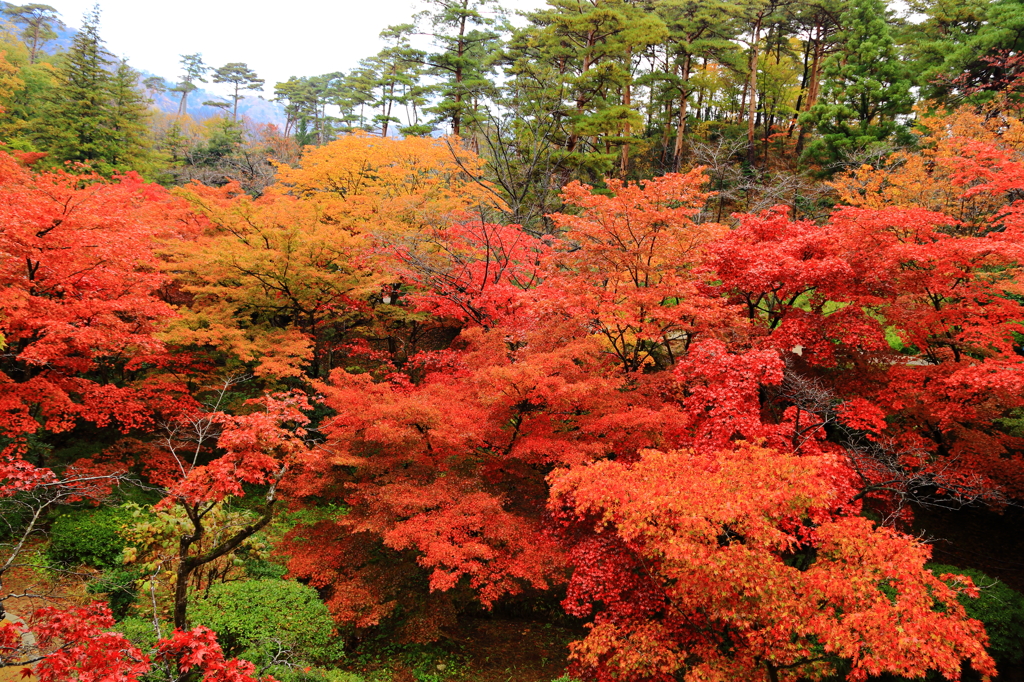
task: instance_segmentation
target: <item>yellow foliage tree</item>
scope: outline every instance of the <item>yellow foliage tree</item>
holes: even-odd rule
[[[962,223],[965,229],[972,231],[987,224],[1011,199],[1005,194],[971,191],[985,179],[964,173],[964,157],[977,156],[979,146],[1000,149],[1019,159],[1024,155],[1024,121],[1010,116],[991,116],[972,107],[965,106],[951,112],[942,110],[921,117],[919,124],[922,130],[920,151],[902,151],[892,154],[882,167],[863,166],[837,178],[831,185],[838,191],[841,203],[864,208],[879,209],[894,206],[925,209],[942,213]]]
[[[480,179],[484,162],[479,156],[461,147],[458,137],[437,139],[412,137],[400,140],[355,133],[318,148],[307,148],[300,167],[278,166],[278,180],[295,195],[321,208],[325,220],[338,223],[353,232],[369,232],[386,238],[442,226],[469,209],[481,206],[503,208],[495,190]]]
[[[204,221],[205,229],[193,240],[168,242],[164,253],[168,266],[192,300],[166,332],[165,341],[221,353],[220,363],[239,365],[265,377],[296,376],[306,372],[323,377],[337,364],[342,347],[357,329],[369,329],[371,337],[393,335],[396,326],[412,322],[416,314],[390,305],[376,316],[371,305],[385,303],[380,297],[381,287],[396,286],[378,258],[380,243],[407,237],[465,217],[467,210],[492,201],[489,188],[475,180],[483,161],[454,142],[414,138],[395,140],[354,134],[320,148],[308,148],[301,167],[279,166],[280,181],[258,199],[244,194],[236,183],[218,189],[194,184],[176,191]]]
[[[322,220],[322,214],[314,204],[279,193],[269,193],[255,200],[233,183],[220,189],[195,184],[177,191],[205,221],[206,228],[195,240],[171,242],[166,249],[167,268],[177,274],[191,300],[179,319],[173,320],[164,340],[168,342],[220,351],[263,376],[292,376],[302,374],[304,364],[311,361],[314,375],[330,365],[330,342],[358,317],[349,300],[365,292],[373,273],[356,265],[362,249],[361,238]]]
[[[19,69],[17,66],[8,61],[6,51],[0,51],[0,113],[4,113],[6,109],[4,102],[8,101],[14,94],[24,86],[24,81],[18,77]]]

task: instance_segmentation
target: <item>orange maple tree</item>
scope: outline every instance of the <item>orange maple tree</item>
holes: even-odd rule
[[[709,195],[701,189],[705,181],[702,168],[683,174],[670,174],[631,186],[617,180],[607,180],[607,193],[594,193],[592,187],[574,181],[564,188],[562,198],[575,211],[550,216],[569,247],[558,251],[549,286],[565,298],[564,312],[588,321],[593,332],[603,337],[626,371],[634,371],[648,365],[671,366],[678,356],[684,355],[690,343],[704,330],[728,324],[727,315],[717,296],[708,296],[703,289],[708,244],[727,230],[721,225],[694,220]]]
[[[834,513],[840,499],[829,474],[836,467],[825,456],[794,456],[740,441],[727,451],[643,451],[634,463],[604,461],[552,475],[552,506],[574,546],[571,555],[575,569],[565,604],[570,613],[595,616],[587,637],[572,646],[573,669],[580,678],[598,680],[806,680],[829,679],[840,672],[854,682],[887,672],[914,679],[934,670],[951,680],[960,678],[962,660],[987,677],[995,671],[981,623],[967,618],[952,588],[924,568],[930,550],[913,539],[886,528],[874,528],[869,520]],[[962,589],[975,590],[967,578]]]

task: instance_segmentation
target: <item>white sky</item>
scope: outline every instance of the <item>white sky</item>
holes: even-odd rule
[[[264,96],[273,97],[273,85],[292,76],[309,76],[352,69],[361,58],[374,54],[382,47],[377,34],[389,25],[409,22],[417,7],[416,0],[277,0],[273,2],[266,0],[175,0],[160,2],[149,0],[100,0],[101,15],[100,34],[112,54],[127,58],[130,65],[174,81],[180,74],[179,55],[201,52],[206,64],[217,67],[229,62],[244,62],[266,81]],[[80,27],[82,14],[94,5],[97,0],[40,0],[58,10],[69,27]],[[501,4],[509,10],[531,10],[544,6],[544,0],[504,0]],[[212,90],[220,86],[204,86]]]

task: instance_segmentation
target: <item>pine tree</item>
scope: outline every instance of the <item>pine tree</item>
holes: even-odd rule
[[[486,16],[487,11],[494,7],[492,0],[431,0],[427,3],[430,8],[419,15],[429,21],[428,31],[439,51],[426,57],[432,73],[440,79],[434,90],[440,96],[438,101],[429,111],[436,114],[438,122],[450,124],[452,134],[462,135],[464,125],[478,123],[477,101],[493,90],[493,84],[488,75],[488,57],[498,49],[499,36],[496,19]]]
[[[15,24],[20,24],[24,26],[21,34],[29,51],[29,64],[35,64],[44,44],[58,37],[55,28],[64,28],[64,23],[60,20],[58,11],[51,6],[43,4],[33,3],[25,5],[8,5],[0,10],[0,13],[7,17]]]
[[[914,100],[910,91],[911,83],[906,66],[901,60],[887,23],[887,9],[882,0],[852,0],[840,19],[842,30],[838,37],[839,51],[827,58],[823,71],[822,101],[800,118],[804,121],[816,124],[822,137],[811,144],[806,152],[809,157],[824,163],[834,162],[854,151],[873,147],[899,130],[898,115],[910,113]]]
[[[900,40],[907,53],[907,61],[913,70],[914,79],[929,99],[949,96],[952,82],[960,73],[979,67],[978,58],[994,47],[983,40],[984,48],[980,55],[976,50],[978,31],[984,27],[991,36],[993,27],[986,24],[986,16],[992,7],[987,0],[911,0],[908,4],[911,10],[925,17],[923,21],[909,24],[903,31]]]
[[[735,61],[738,47],[733,39],[741,26],[737,16],[741,8],[727,0],[663,0],[657,4],[657,12],[664,22],[668,30],[668,49],[665,56],[665,70],[657,76],[665,81],[666,95],[671,94],[677,101],[676,106],[678,113],[672,156],[675,169],[681,168],[688,113],[688,101],[693,89],[690,81],[698,59],[713,57]],[[667,146],[669,132],[666,121],[663,145]]]
[[[87,162],[96,171],[105,174],[134,168],[144,149],[145,100],[138,90],[138,74],[124,63],[113,71],[114,61],[105,48],[98,32],[99,10],[97,5],[83,17],[83,24],[57,74],[57,82],[48,99],[45,114],[37,124],[36,138],[41,149],[48,151],[48,163]]]
[[[233,100],[232,111],[232,120],[237,121],[238,102],[246,96],[240,94],[242,90],[261,90],[265,83],[264,79],[258,78],[257,74],[244,63],[232,62],[213,71],[213,83],[227,83],[233,85],[233,92],[229,96]]]
[[[58,72],[57,85],[52,93],[42,135],[44,146],[54,161],[106,161],[110,156],[111,135],[107,125],[111,117],[110,90],[112,60],[98,34],[99,10],[97,6],[84,15],[82,29],[75,35],[71,48]]]
[[[110,164],[120,168],[142,169],[148,159],[149,145],[147,120],[150,116],[149,107],[149,100],[139,88],[140,73],[128,65],[126,61],[122,59],[110,83],[110,127],[112,138]]]
[[[198,88],[195,82],[208,83],[204,76],[210,68],[203,61],[201,52],[188,55],[181,55],[181,62],[183,69],[182,80],[171,91],[180,93],[178,116],[187,115],[187,99],[189,94]]]
[[[906,41],[920,73],[918,81],[925,96],[950,100],[959,103],[965,99],[974,103],[988,100],[1016,78],[1020,68],[1014,65],[1024,47],[1024,4],[1017,0],[939,0],[934,6],[922,7],[923,2],[911,6],[918,11],[926,10],[926,20],[910,30]]]
[[[577,3],[570,0],[550,0],[547,8],[528,14],[529,26],[517,32],[511,41],[505,59],[510,62],[506,73],[519,83],[510,83],[512,89],[524,88],[527,93],[527,106],[541,104],[548,110],[537,114],[553,118],[560,128],[550,139],[559,147],[558,154],[569,164],[578,168],[587,167],[586,174],[576,176],[595,182],[610,171],[622,153],[612,145],[622,144],[623,123],[629,118],[628,107],[622,107],[620,93],[632,81],[627,62],[627,46],[621,38],[629,26],[629,18],[622,3],[612,0],[599,0],[594,3]]]
[[[374,98],[370,105],[379,111],[372,120],[382,137],[387,137],[392,123],[399,124],[403,121],[396,115],[399,107],[408,107],[414,94],[418,94],[418,88],[425,54],[411,47],[409,38],[414,28],[410,23],[388,27],[379,34],[386,43],[386,47],[372,57],[360,61],[360,67],[365,70],[359,75],[368,76],[372,79],[371,91]]]

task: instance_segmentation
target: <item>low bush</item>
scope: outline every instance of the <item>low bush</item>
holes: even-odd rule
[[[125,510],[115,507],[95,509],[79,510],[59,515],[51,527],[50,542],[46,553],[48,561],[61,566],[77,566],[84,565],[102,569],[121,566],[122,556],[126,543],[119,533],[122,526],[130,520]]]
[[[315,589],[291,580],[260,579],[241,582],[220,583],[212,586],[205,597],[196,599],[190,606],[190,620],[193,625],[204,625],[215,631],[226,655],[244,658],[262,666],[270,665],[273,660],[283,661],[283,668],[330,663],[340,658],[342,653],[339,641],[333,636],[334,625],[327,608],[320,599]],[[272,675],[279,676],[275,666],[271,668]]]
[[[138,595],[138,583],[140,576],[137,572],[121,566],[106,569],[100,577],[90,582],[87,589],[90,594],[106,595],[113,617],[118,621],[124,620],[129,614],[132,606],[136,603]]]
[[[969,616],[982,622],[989,637],[988,650],[997,663],[997,668],[1001,673],[1011,670],[1019,670],[1024,663],[1024,596],[1001,582],[977,570],[939,564],[927,564],[928,568],[937,576],[949,573],[968,576],[979,589],[980,596],[975,599],[963,593],[959,598]]]

